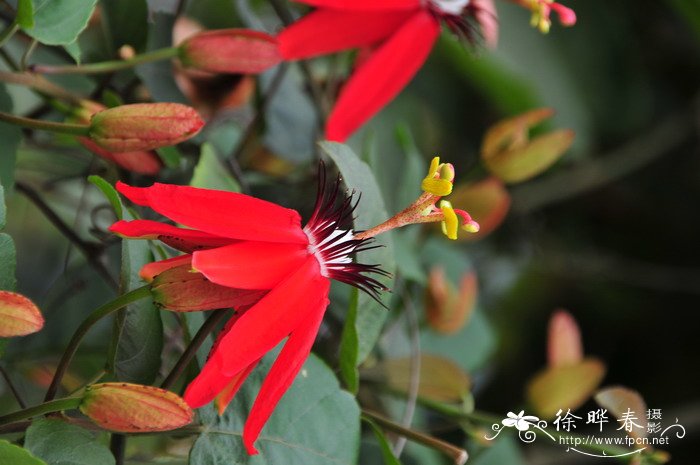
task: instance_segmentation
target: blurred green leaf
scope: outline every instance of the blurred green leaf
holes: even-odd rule
[[[379,445],[382,454],[383,460],[385,465],[401,465],[401,463],[396,457],[392,451],[389,443],[382,429],[371,420],[368,418],[363,417],[363,420],[370,425]]]
[[[2,156],[0,156],[0,183],[5,186],[8,190],[12,188],[14,181],[15,161],[16,163],[17,153],[22,137],[21,129],[18,126],[0,122],[0,139],[2,142]],[[13,108],[12,101],[4,85],[0,83],[0,111],[11,112]]]
[[[163,326],[160,312],[151,299],[142,299],[117,313],[113,328],[113,333],[108,360],[109,368],[117,375],[117,380],[148,385],[154,381],[160,367],[163,344]],[[144,283],[139,274],[141,267],[154,260],[148,241],[123,239],[122,244],[120,287],[122,293],[141,287]],[[122,213],[124,221],[135,219],[128,210],[124,208],[115,190],[105,180],[92,175],[89,180],[103,191],[118,213]]]
[[[108,447],[98,442],[92,433],[84,429],[59,419],[50,419],[42,418],[33,422],[31,426],[27,429],[24,447],[36,456],[46,461],[47,465],[111,465],[116,462]]]
[[[523,465],[527,464],[515,440],[509,436],[502,436],[495,441],[490,447],[472,455],[472,459],[468,463],[471,465],[501,465],[505,464],[512,465]]]
[[[362,195],[361,200],[355,212],[356,217],[354,224],[355,230],[365,230],[381,223],[389,218],[382,195],[374,176],[368,165],[360,160],[348,146],[332,142],[321,142],[320,147],[334,162],[342,175],[344,183],[348,189]],[[376,343],[384,323],[388,315],[388,311],[363,291],[359,296],[356,329],[358,336],[358,353],[357,364],[362,363],[369,354]],[[381,264],[383,270],[393,274],[395,270],[394,252],[390,233],[384,233],[375,239],[376,244],[384,246],[379,248],[364,252],[358,253],[358,261],[362,263]],[[377,277],[378,280],[387,286],[389,278]]]
[[[19,26],[24,29],[32,28],[34,25],[34,6],[32,0],[18,0],[17,5],[16,21]]]
[[[82,50],[80,44],[77,40],[68,44],[63,47],[70,56],[72,57],[76,64],[81,64]]]
[[[47,465],[45,462],[35,457],[28,451],[18,446],[14,445],[3,439],[0,439],[0,464],[5,465]]]
[[[339,359],[340,373],[343,380],[349,391],[356,395],[359,388],[359,373],[357,367],[358,350],[359,340],[356,325],[357,314],[358,308],[359,292],[358,288],[352,288],[350,296],[350,302],[345,320],[341,337]]]
[[[190,186],[201,188],[222,190],[232,192],[240,192],[240,186],[231,176],[219,159],[216,153],[216,150],[211,143],[206,143],[201,146],[200,160],[194,170],[193,176],[190,182]]]
[[[118,219],[123,219],[123,207],[118,193],[114,187],[104,179],[97,175],[92,175],[87,178],[89,182],[96,186],[105,196],[110,203]]]
[[[101,0],[101,9],[105,33],[107,37],[110,52],[114,52],[124,45],[128,45],[134,48],[138,52],[142,52],[146,46],[148,31],[148,7],[145,0]]]
[[[4,189],[2,181],[0,181],[0,229],[4,229],[6,222],[6,206],[4,193]]]
[[[605,373],[605,365],[599,360],[592,358],[586,358],[580,362],[572,365],[548,367],[534,376],[527,386],[527,398],[536,414],[543,419],[554,418],[559,409],[568,409],[575,410],[586,402],[601,383]]]
[[[143,64],[136,67],[136,72],[150,92],[154,100],[163,102],[188,103],[186,98],[180,90],[174,79],[173,64],[169,59]],[[172,46],[172,31],[175,19],[172,15],[160,13],[152,15],[148,31],[148,37],[146,51],[151,51],[162,48]]]
[[[49,45],[66,45],[74,42],[86,26],[95,8],[97,0],[33,0],[34,22],[33,27],[23,27],[26,33],[40,42]]]
[[[333,373],[322,361],[312,354],[288,391],[281,400],[266,425],[256,443],[260,455],[250,456],[246,453],[241,437],[244,422],[264,377],[276,355],[276,351],[264,358],[234,398],[223,416],[219,417],[211,405],[198,410],[205,430],[196,440],[190,454],[190,465],[241,465],[245,464],[266,465],[352,465],[356,464],[360,433],[360,412],[354,398],[348,393],[341,390]]]
[[[177,168],[181,165],[182,155],[178,148],[175,146],[168,146],[166,147],[161,147],[155,150],[157,153],[164,165],[169,168]]]

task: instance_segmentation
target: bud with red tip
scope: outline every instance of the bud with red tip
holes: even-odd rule
[[[93,115],[90,124],[89,138],[96,144],[102,148],[112,152],[126,152],[152,149],[176,144],[192,137],[198,133],[205,123],[196,111],[188,106],[175,103],[146,103],[125,105],[101,111]]]
[[[243,29],[224,29],[198,33],[184,41],[180,46],[180,61],[187,67],[214,73],[229,73],[252,74],[260,73],[278,64],[281,60],[276,39],[268,34],[258,31]]]
[[[187,425],[192,421],[193,411],[179,396],[172,392],[155,387],[124,383],[104,383],[88,386],[79,407],[82,412],[98,425],[106,430],[126,433],[168,431]]]
[[[44,319],[39,309],[33,302],[23,295],[7,291],[0,291],[0,337],[5,337],[24,336],[38,331],[44,326]]]

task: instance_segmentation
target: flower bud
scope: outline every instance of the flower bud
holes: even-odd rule
[[[191,264],[185,264],[168,269],[157,275],[152,281],[151,288],[154,302],[171,311],[182,312],[208,310],[232,307],[241,310],[250,306],[259,301],[266,291],[237,289],[219,285],[211,282],[202,274],[192,270]]]
[[[176,144],[192,137],[198,133],[204,125],[203,121],[195,110],[185,105],[174,103],[153,103],[125,105],[108,109],[97,113],[92,116],[89,135],[90,139],[102,148],[112,152],[128,152],[152,149]]]
[[[106,160],[114,163],[129,171],[142,174],[151,175],[155,175],[159,172],[163,165],[158,155],[152,151],[112,152],[103,148],[87,137],[77,137],[78,141],[87,149]],[[87,100],[81,101],[81,106],[74,111],[71,119],[75,122],[86,124],[90,124],[92,116],[96,113],[106,110],[105,106],[99,103]]]
[[[13,292],[5,291],[0,291],[0,337],[5,337],[24,336],[38,331],[44,326],[44,319],[38,307],[30,300],[24,296]]]
[[[462,277],[459,292],[448,282],[442,268],[436,267],[431,270],[426,295],[426,313],[428,325],[435,331],[444,334],[454,334],[466,325],[474,309],[477,295],[477,278],[474,272],[467,273]]]
[[[82,412],[98,425],[106,430],[125,433],[167,431],[181,427],[190,423],[193,417],[193,411],[179,396],[172,392],[155,387],[124,383],[105,383],[87,386],[79,407]]]
[[[214,73],[227,73],[256,74],[264,71],[274,66],[280,62],[281,58],[275,38],[263,32],[244,29],[223,29],[198,33],[184,41],[180,46],[180,60],[184,66]]]

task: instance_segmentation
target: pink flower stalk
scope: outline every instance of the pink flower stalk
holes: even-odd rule
[[[339,178],[331,190],[327,190],[323,169],[313,215],[303,228],[297,211],[242,194],[157,183],[145,189],[118,183],[116,188],[127,198],[191,229],[181,228],[149,220],[119,221],[111,226],[110,231],[128,238],[157,239],[185,253],[181,256],[148,264],[140,272],[151,284],[156,302],[175,311],[196,311],[231,306],[237,310],[217,339],[201,372],[186,389],[184,399],[194,409],[215,400],[221,414],[262,357],[286,338],[286,342],[263,382],[244,426],[243,441],[249,454],[257,454],[254,443],[278,402],[290,386],[309,354],[327,306],[331,279],[355,286],[377,299],[386,288],[370,274],[388,276],[378,265],[357,263],[352,259],[355,253],[372,248],[371,239],[382,232],[411,223],[442,222],[446,234],[454,239],[461,216],[464,230],[479,230],[466,212],[454,209],[443,201],[438,209],[434,203],[451,192],[455,169],[435,158],[423,183],[424,193],[416,202],[393,218],[368,231],[356,232],[345,228],[355,208],[350,197],[341,199]]]
[[[374,48],[371,53],[356,69],[342,90],[326,126],[326,138],[333,141],[343,141],[388,103],[406,86],[426,60],[440,33],[440,24],[444,23],[459,36],[470,38],[473,34],[468,21],[473,16],[479,24],[489,45],[495,45],[497,33],[492,0],[296,0],[318,8],[314,11],[283,30],[278,36],[281,56],[287,60],[302,59],[354,48]]]

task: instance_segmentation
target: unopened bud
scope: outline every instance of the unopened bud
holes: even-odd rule
[[[87,386],[79,409],[94,422],[106,430],[126,433],[168,431],[187,425],[192,421],[193,411],[179,396],[172,392],[155,387],[124,383],[105,383]]]
[[[198,133],[205,123],[196,111],[188,106],[175,103],[151,103],[126,105],[108,109],[97,113],[91,119],[89,136],[91,140],[104,149],[113,152],[128,152],[152,149],[176,144],[192,137]]]
[[[151,284],[152,295],[155,303],[171,311],[182,312],[197,311],[233,307],[239,310],[250,306],[259,301],[267,291],[239,289],[222,286],[211,282],[202,274],[192,270],[191,265],[187,264],[170,268],[155,276]]]
[[[278,64],[281,60],[277,43],[274,37],[259,31],[244,29],[225,29],[202,32],[197,34],[184,41],[180,46],[180,59],[184,66],[214,73],[227,73],[256,74],[264,71]]]
[[[0,337],[5,337],[24,336],[38,331],[44,326],[44,319],[39,309],[33,302],[23,295],[7,291],[0,291]]]

